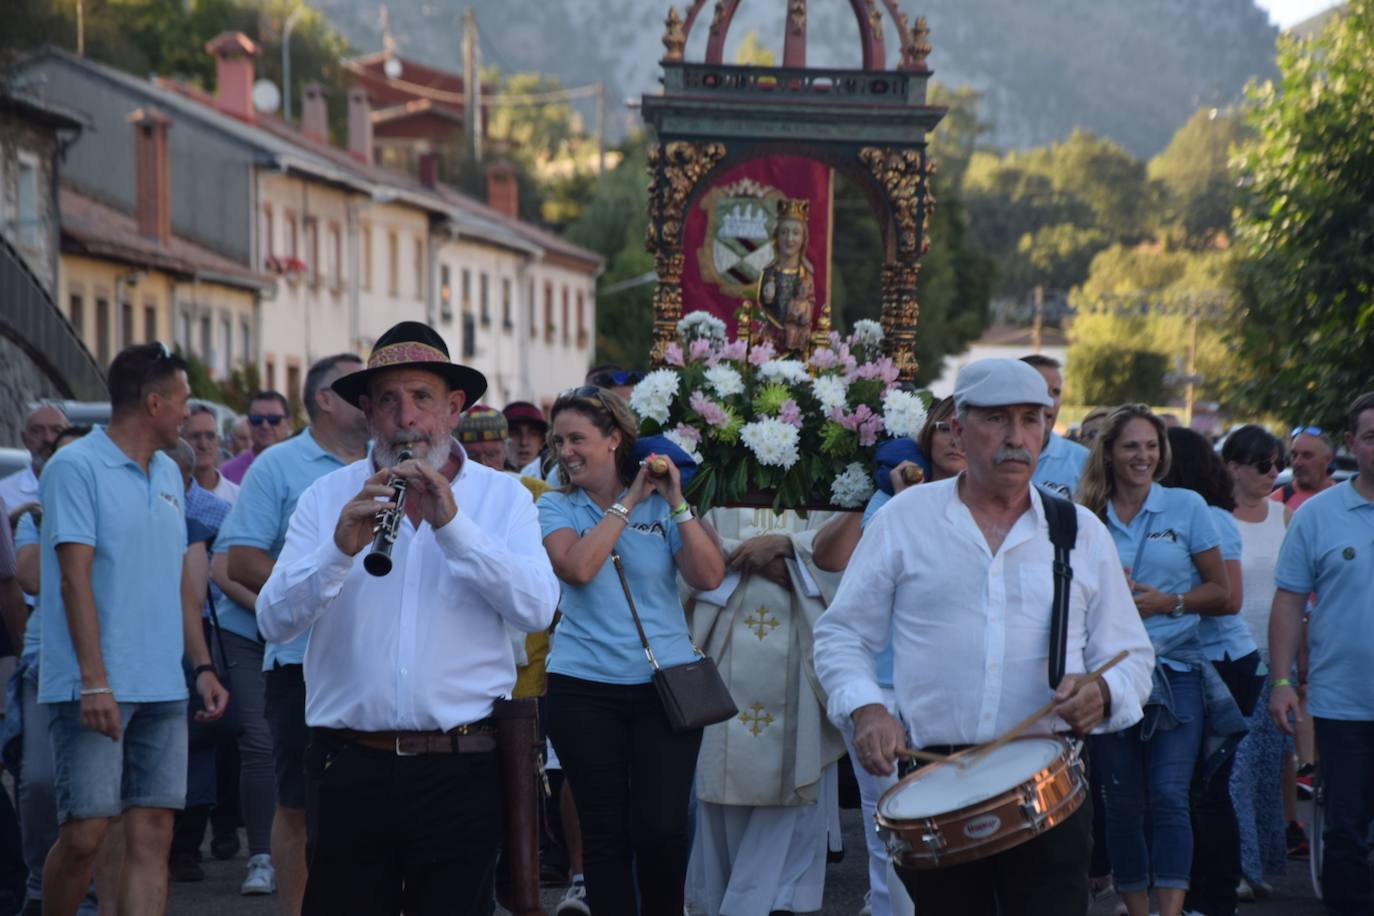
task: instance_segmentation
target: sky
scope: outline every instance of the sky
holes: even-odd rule
[[[1340,0],[1255,0],[1257,6],[1268,11],[1272,21],[1282,29],[1302,21],[1337,4]]]

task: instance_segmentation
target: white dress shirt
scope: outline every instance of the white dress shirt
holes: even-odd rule
[[[885,646],[891,626],[895,655],[894,678],[897,709],[915,746],[986,743],[999,737],[1053,696],[1048,683],[1049,628],[1053,595],[1053,550],[1040,497],[1032,492],[1031,508],[1018,519],[994,555],[956,488],[961,477],[908,488],[880,510],[865,529],[833,602],[815,626],[815,670],[829,696],[829,717],[843,726],[858,707],[885,702],[874,676],[874,656]],[[1070,559],[1073,570],[1065,673],[1080,673],[1097,668],[1125,648],[1131,655],[1104,676],[1111,692],[1111,716],[1097,731],[1117,731],[1138,721],[1150,692],[1153,652],[1125,580],[1114,546],[1103,524],[1087,510],[1077,506],[1078,538]],[[1038,722],[1032,733],[1067,732],[1068,725],[1054,716]]]
[[[0,498],[10,512],[23,506],[38,501],[38,492],[39,480],[30,463],[20,470],[0,479]]]
[[[312,626],[304,661],[307,723],[312,726],[377,731],[445,730],[489,716],[494,699],[510,696],[517,676],[505,622],[529,633],[549,627],[560,589],[541,541],[538,516],[528,490],[514,477],[465,459],[451,486],[459,512],[437,532],[422,520],[418,528],[404,519],[392,552],[393,570],[381,578],[366,573],[361,562],[370,547],[349,558],[335,546],[334,532],[341,507],[358,493],[373,470],[370,456],[320,478],[302,494],[290,522],[285,544],[257,601],[258,625],[267,640],[283,644]]]

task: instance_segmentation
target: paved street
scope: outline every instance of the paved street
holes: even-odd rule
[[[206,863],[207,881],[200,884],[175,884],[171,887],[168,913],[172,916],[275,916],[275,897],[244,898],[238,894],[238,885],[242,878],[245,859],[241,856],[227,863],[208,859]],[[846,854],[842,862],[829,867],[822,916],[855,916],[861,907],[866,886],[866,873],[859,811],[841,811]],[[1242,905],[1239,916],[1320,916],[1323,908],[1313,898],[1307,875],[1307,862],[1290,861],[1289,874],[1275,884],[1280,896],[1272,900]],[[544,905],[550,914],[562,893],[561,888],[544,892]],[[1092,909],[1092,916],[1111,916],[1112,903],[1103,903]]]

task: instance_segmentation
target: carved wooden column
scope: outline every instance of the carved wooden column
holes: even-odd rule
[[[916,329],[919,315],[916,287],[920,258],[929,247],[928,226],[933,204],[926,177],[933,169],[922,150],[867,147],[860,150],[858,158],[868,169],[884,196],[889,208],[894,257],[884,263],[882,275],[882,316],[886,354],[894,359],[904,382],[913,381],[918,369],[915,354]]]
[[[725,145],[718,143],[674,141],[650,149],[648,157],[649,181],[649,221],[646,233],[646,249],[654,255],[656,275],[654,343],[652,357],[654,365],[661,365],[664,348],[676,339],[676,325],[682,314],[681,278],[683,269],[682,232],[686,217],[686,206],[700,180],[725,156]]]

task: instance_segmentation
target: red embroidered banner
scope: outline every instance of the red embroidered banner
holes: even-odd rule
[[[711,185],[689,208],[683,232],[684,271],[682,275],[683,313],[705,310],[725,321],[731,335],[735,334],[735,313],[744,299],[755,299],[759,276],[773,259],[773,233],[777,212],[777,201],[786,197],[809,200],[805,257],[815,279],[816,300],[813,322],[819,318],[822,305],[828,303],[832,220],[832,188],[830,167],[814,160],[791,156],[775,156],[747,161],[716,176]]]

